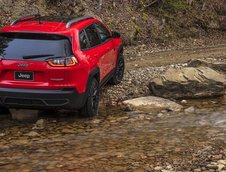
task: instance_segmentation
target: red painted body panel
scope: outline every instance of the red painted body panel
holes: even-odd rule
[[[73,25],[68,29],[66,29],[66,23],[50,22],[46,22],[44,20],[42,24],[40,24],[36,21],[32,21],[20,22],[13,26],[7,26],[3,28],[0,32],[14,32],[37,33],[43,33],[65,35],[71,39],[73,53],[78,61],[78,65],[71,67],[51,67],[48,63],[44,61],[18,60],[0,60],[0,87],[13,88],[38,89],[61,89],[67,87],[74,87],[81,94],[85,92],[87,84],[89,74],[94,68],[98,67],[100,70],[100,81],[115,67],[118,53],[118,48],[122,43],[122,39],[111,39],[107,42],[96,47],[85,51],[80,51],[79,40],[79,31],[86,27],[92,23],[101,21],[95,19],[88,19],[77,23]],[[14,76],[14,71],[34,71],[34,81],[15,81]],[[28,68],[23,68],[18,66],[19,63],[29,64]]]

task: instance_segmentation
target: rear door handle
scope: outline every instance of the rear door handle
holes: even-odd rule
[[[107,50],[110,50],[110,47],[107,47]]]
[[[98,56],[98,54],[94,54],[94,57],[97,58]]]

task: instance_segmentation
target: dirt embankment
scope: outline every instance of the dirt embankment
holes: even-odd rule
[[[189,41],[189,38],[203,38],[215,35],[219,39],[226,29],[226,2],[223,0],[198,0],[189,5],[186,0],[170,0],[166,1],[158,0],[157,3],[148,6],[148,1],[142,0],[143,1],[131,0],[115,0],[115,5],[110,1],[104,1],[101,10],[98,5],[98,0],[93,1],[89,0],[73,0],[75,1],[67,0],[39,0],[35,1],[31,0],[0,0],[0,28],[20,16],[36,13],[38,8],[42,15],[75,15],[82,14],[91,15],[99,18],[105,22],[109,27],[122,33],[125,43],[129,45],[133,44],[148,43],[155,43],[164,45],[169,44],[176,40],[187,39],[183,42]]]

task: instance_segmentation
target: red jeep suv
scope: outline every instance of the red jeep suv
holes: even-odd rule
[[[6,108],[25,109],[58,109],[79,110],[80,114],[87,117],[95,116],[98,112],[99,98],[99,89],[108,81],[113,84],[119,84],[123,78],[125,64],[124,63],[122,40],[119,33],[110,31],[103,23],[93,17],[85,16],[79,16],[74,18],[68,17],[31,15],[17,19],[9,25],[0,30],[0,105],[2,109]]]

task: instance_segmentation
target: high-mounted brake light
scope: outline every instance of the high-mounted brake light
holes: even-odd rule
[[[50,66],[57,67],[67,67],[74,66],[78,64],[78,60],[73,56],[73,57],[60,58],[56,58],[50,59],[47,61]]]

